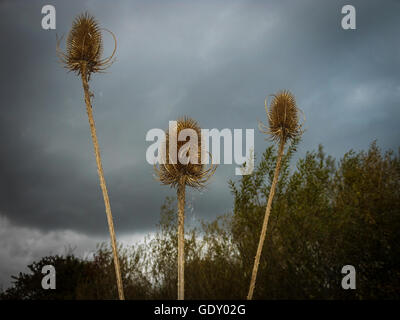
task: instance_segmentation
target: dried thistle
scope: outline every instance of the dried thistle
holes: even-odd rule
[[[99,179],[104,201],[109,230],[113,252],[114,264],[116,276],[118,293],[120,300],[124,300],[124,296],[122,280],[118,256],[118,251],[110,203],[102,166],[100,152],[92,110],[91,98],[94,95],[90,92],[88,83],[91,73],[96,72],[100,72],[110,66],[116,50],[116,39],[113,33],[109,31],[113,36],[115,43],[114,51],[110,57],[105,59],[101,59],[102,49],[102,38],[99,26],[95,19],[86,12],[76,17],[67,38],[67,53],[63,53],[59,46],[61,39],[57,39],[57,45],[56,52],[61,61],[67,69],[76,73],[81,76],[82,84],[84,91],[86,110],[88,117],[94,149]]]
[[[297,106],[293,94],[286,90],[283,90],[274,95],[269,110],[267,104],[267,97],[265,100],[265,107],[267,114],[269,125],[267,128],[263,123],[259,123],[259,127],[262,132],[266,134],[270,134],[272,140],[285,143],[289,139],[293,139],[304,132],[301,130],[302,126],[299,122],[298,113],[302,111]]]
[[[115,44],[114,49],[110,57],[102,59],[103,46],[101,30],[95,18],[86,12],[76,17],[66,40],[66,53],[62,52],[59,45],[62,38],[57,40],[57,54],[66,68],[78,74],[86,74],[87,78],[90,78],[91,73],[102,72],[114,62],[113,59],[116,49],[116,37],[112,32],[106,29],[102,29],[112,34]]]
[[[188,186],[199,189],[203,188],[214,173],[217,166],[211,163],[210,167],[206,169],[204,164],[202,164],[203,146],[201,132],[200,128],[196,121],[185,116],[177,121],[176,131],[172,131],[173,137],[170,137],[169,132],[166,133],[165,150],[165,158],[160,161],[159,168],[154,167],[159,180],[162,184],[177,188],[178,210],[178,271],[177,296],[178,300],[184,300],[184,247],[185,189]],[[179,134],[186,129],[193,129],[197,136],[197,141],[191,141],[189,136],[185,141],[178,141]],[[195,150],[189,158],[189,163],[181,163],[179,155],[183,154],[189,155],[192,148]],[[176,151],[170,144],[170,138],[175,140],[176,144]]]
[[[261,254],[266,235],[267,228],[272,205],[272,202],[278,180],[285,144],[289,139],[293,139],[302,134],[302,125],[299,124],[298,112],[302,110],[297,108],[296,102],[294,97],[288,90],[283,90],[274,95],[271,103],[270,110],[268,110],[267,103],[268,96],[265,100],[265,107],[269,123],[269,128],[260,122],[259,125],[260,131],[266,134],[270,134],[273,141],[279,142],[279,146],[277,160],[274,175],[269,194],[258,246],[255,258],[247,299],[251,300],[253,297]]]
[[[181,148],[190,141],[188,137],[186,141],[176,141],[177,146],[175,159],[177,160],[175,164],[171,162],[173,160],[170,156],[170,136],[168,130],[166,131],[165,152],[165,156],[158,168],[155,165],[155,170],[159,181],[163,184],[175,187],[182,182],[186,185],[191,187],[200,189],[203,188],[214,173],[217,165],[211,164],[207,170],[202,162],[202,153],[204,145],[202,142],[201,129],[195,120],[188,117],[184,117],[177,120],[177,125],[176,132],[172,132],[175,136],[174,139],[179,136],[180,132],[185,129],[191,129],[195,131],[197,135],[197,155],[195,159],[191,159],[190,163],[184,164],[179,161],[179,155],[183,152],[189,153],[190,150]],[[191,145],[190,147],[196,147]]]

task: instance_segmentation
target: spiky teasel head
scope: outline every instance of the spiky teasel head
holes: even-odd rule
[[[270,134],[272,139],[276,141],[285,143],[289,139],[293,139],[302,134],[302,124],[299,124],[299,117],[298,113],[302,111],[297,107],[295,99],[292,93],[287,90],[283,90],[274,95],[268,111],[267,100],[268,96],[265,101],[265,106],[267,114],[269,125],[268,127],[261,123],[260,124],[260,129],[263,133]]]
[[[173,136],[170,138],[169,130],[166,131],[166,139],[161,153],[165,156],[161,157],[161,162],[158,168],[154,166],[158,180],[163,184],[175,187],[179,184],[183,184],[191,187],[200,189],[203,188],[214,173],[216,169],[216,165],[211,163],[211,164],[207,169],[205,164],[202,164],[202,154],[205,154],[203,149],[204,145],[202,142],[201,129],[196,121],[188,117],[184,117],[177,120],[176,127],[172,131]],[[189,136],[183,141],[179,141],[179,134],[186,129],[192,129],[196,134],[197,138],[195,141],[191,140]],[[190,160],[184,164],[180,160],[180,156],[185,155]],[[175,140],[176,146],[175,152],[172,145]],[[194,156],[190,155],[190,151],[192,148]],[[197,144],[197,152],[196,148],[195,144]]]
[[[115,44],[114,51],[110,57],[102,59],[103,46],[101,30],[98,23],[95,18],[86,12],[85,13],[78,15],[74,20],[66,41],[66,53],[62,52],[59,45],[62,38],[57,40],[57,54],[66,68],[78,74],[85,72],[89,79],[91,73],[100,72],[106,69],[113,63],[112,59],[116,50],[116,40],[115,35],[110,31],[104,28],[113,36]]]

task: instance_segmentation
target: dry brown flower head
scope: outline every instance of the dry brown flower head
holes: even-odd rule
[[[176,140],[176,160],[174,164],[172,159],[170,158],[170,136],[168,130],[166,131],[165,152],[165,159],[161,159],[163,163],[160,163],[158,169],[156,165],[154,167],[158,179],[162,184],[174,187],[181,183],[188,186],[199,189],[203,188],[214,173],[217,165],[211,164],[207,169],[205,164],[202,164],[202,152],[204,145],[202,142],[201,129],[196,121],[188,117],[184,117],[177,120],[176,132],[173,132],[175,137],[179,137],[180,132],[185,129],[191,129],[195,131],[197,135],[197,149],[195,162],[191,157],[189,163],[181,163],[179,155],[183,152],[189,157],[190,150],[184,147],[190,140],[189,136],[183,141]],[[194,147],[190,145],[189,148]]]
[[[57,39],[57,54],[66,68],[80,75],[84,71],[89,79],[91,73],[99,72],[103,71],[110,66],[114,62],[112,60],[116,50],[116,37],[112,32],[106,29],[102,29],[112,34],[115,44],[114,50],[110,57],[102,59],[103,46],[101,30],[98,23],[95,18],[85,11],[85,13],[78,15],[74,20],[66,41],[66,53],[62,52],[59,45],[62,38]]]
[[[270,95],[273,97],[269,110],[267,104],[267,97],[265,101],[265,106],[267,114],[269,125],[268,127],[262,123],[258,124],[261,131],[266,134],[270,134],[272,140],[285,143],[289,139],[293,139],[302,134],[302,124],[299,124],[299,118],[298,113],[302,111],[297,106],[295,99],[292,93],[287,90],[283,90],[274,95]]]

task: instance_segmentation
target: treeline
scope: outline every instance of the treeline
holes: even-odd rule
[[[374,141],[367,152],[350,151],[338,162],[324,153],[322,146],[315,152],[308,152],[291,170],[289,165],[298,141],[294,141],[286,152],[275,196],[254,294],[254,299],[395,299],[400,297],[400,158],[392,151],[382,153]],[[198,226],[186,229],[185,250],[185,299],[242,299],[246,297],[266,204],[276,160],[276,153],[272,145],[264,152],[252,174],[228,183],[234,197],[233,211],[210,222],[200,222]],[[13,285],[0,295],[1,299],[114,299],[118,297],[111,248],[101,244],[90,259],[78,258],[72,254],[45,257],[29,266],[31,273],[21,273],[14,277]],[[177,265],[176,203],[168,197],[161,210],[161,217],[156,234],[142,243],[119,250],[125,295],[127,299],[176,299],[177,289]],[[48,264],[55,266],[57,273],[57,290],[43,290],[41,286],[41,268]],[[341,270],[344,265],[353,265],[356,270],[356,290],[344,290],[341,285],[342,277]]]

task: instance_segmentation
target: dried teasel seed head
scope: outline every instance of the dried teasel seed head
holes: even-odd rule
[[[115,43],[115,47],[112,55],[108,58],[102,59],[103,46],[101,30],[98,23],[95,18],[86,12],[85,13],[78,15],[74,20],[66,41],[66,53],[62,52],[59,46],[61,39],[57,39],[57,53],[61,61],[67,69],[78,74],[85,72],[89,78],[91,73],[103,71],[113,63],[112,59],[116,50],[116,39],[113,33],[105,29],[106,31],[110,32],[114,39]]]
[[[272,140],[285,143],[289,139],[293,139],[302,134],[302,124],[299,124],[299,117],[298,113],[302,111],[297,107],[295,99],[292,93],[287,90],[283,90],[272,96],[273,97],[269,109],[268,108],[266,98],[265,104],[268,120],[268,127],[260,123],[260,130],[265,133],[271,135]]]
[[[163,184],[175,187],[179,184],[182,183],[188,186],[200,189],[204,187],[216,170],[216,165],[211,164],[208,168],[202,162],[202,155],[204,146],[202,142],[201,129],[196,121],[188,117],[184,117],[177,120],[176,127],[172,132],[172,137],[167,129],[166,133],[166,138],[162,152],[166,158],[162,158],[158,168],[154,166],[158,180]],[[180,141],[179,137],[180,133],[185,134],[190,131],[181,132],[187,129],[191,129],[195,134],[195,141],[187,135],[186,140]],[[183,155],[190,160],[185,162],[181,161]],[[175,142],[176,149],[172,146]]]

